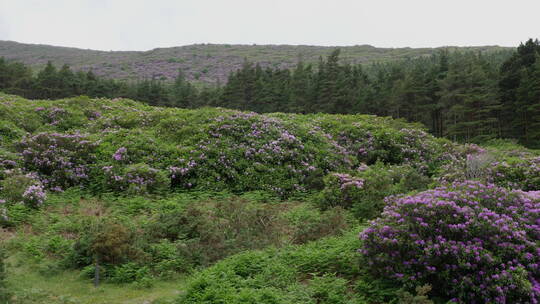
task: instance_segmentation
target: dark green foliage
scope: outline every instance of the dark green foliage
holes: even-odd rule
[[[145,266],[141,266],[134,263],[126,263],[112,268],[111,272],[109,276],[111,282],[120,284],[123,283],[140,282],[144,280],[150,276],[149,268]]]
[[[152,222],[148,230],[154,239],[167,239],[177,245],[178,255],[184,255],[184,259],[195,265],[207,265],[232,254],[243,250],[263,248],[270,245],[279,246],[281,242],[282,230],[285,223],[280,221],[276,218],[279,206],[257,204],[242,200],[228,200],[221,202],[209,202],[189,205],[184,211],[177,210],[170,212],[159,214],[156,220]]]
[[[356,229],[341,237],[328,238],[300,246],[291,246],[281,250],[269,249],[262,251],[251,251],[233,256],[195,274],[189,283],[186,292],[177,300],[178,304],[215,303],[281,303],[286,304],[307,303],[314,304],[321,303],[332,304],[375,303],[429,303],[425,296],[426,289],[419,290],[417,297],[406,294],[395,285],[378,280],[363,273],[358,267],[358,255],[355,246],[359,244]]]
[[[132,244],[132,236],[128,228],[119,223],[108,221],[103,221],[103,220],[98,223],[96,228],[92,233],[92,239],[90,249],[94,256],[101,261],[107,262],[113,264],[121,263],[123,261],[127,259],[134,254]]]
[[[352,221],[345,210],[339,207],[333,208],[322,212],[316,209],[315,206],[305,204],[301,204],[294,207],[290,210],[284,213],[283,216],[289,226],[288,230],[291,230],[290,241],[295,244],[301,244],[328,236],[335,235],[339,235],[342,231],[346,231]]]
[[[502,117],[505,128],[503,130],[508,137],[518,138],[522,142],[533,147],[538,147],[540,144],[540,138],[538,134],[538,124],[540,120],[538,87],[538,83],[540,83],[540,74],[538,71],[540,64],[538,59],[540,55],[540,42],[537,40],[530,39],[525,43],[520,45],[512,57],[505,61],[500,70],[501,77],[499,84],[500,99],[503,107]]]
[[[353,221],[343,210],[337,209],[323,212],[307,203],[281,202],[274,197],[269,201],[270,194],[247,194],[252,199],[245,199],[226,194],[219,194],[213,199],[193,198],[194,194],[180,194],[160,199],[145,197],[111,197],[105,203],[94,199],[80,199],[84,194],[71,189],[64,193],[51,195],[47,213],[31,215],[33,225],[39,226],[40,234],[21,240],[18,246],[23,253],[38,264],[36,269],[45,276],[52,276],[66,269],[81,269],[81,278],[94,278],[97,260],[101,282],[134,283],[142,287],[151,285],[155,278],[168,279],[211,265],[224,258],[242,252],[270,247],[283,248],[293,243],[300,244],[330,236],[339,235],[348,230]],[[214,197],[208,193],[200,193],[205,197]]]
[[[74,243],[72,251],[68,251],[65,262],[69,266],[73,266],[77,267],[90,265],[98,261],[99,264],[107,264],[114,265],[137,259],[139,253],[134,244],[135,233],[122,223],[112,218],[98,218],[83,222],[84,229],[80,231],[79,239]]]
[[[150,250],[159,267],[171,267],[182,270],[201,265],[206,266],[230,255],[246,250],[260,249],[271,246],[280,247],[289,243],[303,243],[327,236],[339,234],[347,228],[350,221],[342,210],[331,210],[323,213],[314,208],[304,205],[292,207],[281,205],[262,203],[240,199],[230,199],[222,201],[210,201],[191,204],[184,209],[174,209],[157,214],[156,218],[145,228],[151,240],[160,240]]]

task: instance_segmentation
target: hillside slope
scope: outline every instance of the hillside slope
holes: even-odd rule
[[[273,192],[283,197],[314,187],[314,179],[321,179],[321,174],[344,168],[352,169],[364,162],[370,164],[379,161],[396,164],[434,161],[440,149],[439,140],[412,125],[399,120],[368,115],[331,115],[327,114],[301,115],[279,113],[262,115],[251,112],[243,112],[218,108],[207,108],[192,110],[152,107],[126,99],[91,99],[83,97],[52,101],[31,101],[9,95],[0,95],[0,133],[2,140],[0,147],[0,161],[7,159],[24,165],[27,169],[47,176],[47,186],[64,188],[90,182],[92,187],[113,186],[110,190],[122,192],[129,188],[142,186],[151,193],[165,185],[182,189],[229,190],[235,192],[262,190]],[[136,174],[150,179],[133,181],[127,177]],[[125,175],[126,179],[118,179]]]
[[[216,108],[187,109],[152,107],[132,100],[77,97],[58,100],[30,100],[0,92],[0,267],[0,296],[14,304],[63,303],[241,304],[248,303],[290,304],[307,303],[447,303],[454,297],[461,303],[536,303],[540,296],[537,280],[540,274],[538,253],[540,206],[540,152],[527,150],[508,142],[496,141],[497,148],[461,145],[429,135],[413,123],[369,115],[295,114],[276,113],[261,114]],[[102,283],[98,289],[91,287],[97,263]]]
[[[58,65],[68,64],[76,70],[93,70],[97,75],[120,79],[136,79],[156,77],[166,79],[173,79],[180,68],[185,73],[188,79],[206,83],[225,82],[229,73],[241,67],[245,59],[251,62],[258,62],[264,67],[272,67],[287,68],[295,65],[299,58],[307,62],[316,63],[319,57],[328,55],[336,47],[280,45],[237,45],[201,44],[167,48],[159,48],[147,51],[101,51],[33,44],[26,44],[9,41],[0,41],[0,57],[20,61],[33,67],[42,67],[47,61],[51,61]],[[378,48],[367,45],[341,47],[341,61],[353,63],[362,63],[383,62],[430,55],[441,48]],[[495,46],[480,46],[476,47],[450,47],[450,49],[481,51],[497,51],[512,48],[507,48]]]

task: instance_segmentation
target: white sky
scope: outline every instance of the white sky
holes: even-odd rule
[[[369,44],[379,47],[418,47],[488,45],[515,46],[529,38],[540,38],[540,0],[310,0],[0,0],[0,40],[10,40],[27,43],[35,43],[105,50],[147,50],[158,47],[166,47],[200,43],[265,44],[351,45]]]

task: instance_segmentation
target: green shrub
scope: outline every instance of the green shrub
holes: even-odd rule
[[[132,230],[127,227],[121,222],[113,218],[109,218],[105,217],[96,221],[85,222],[85,230],[83,230],[73,245],[73,250],[65,257],[67,266],[78,267],[90,265],[94,263],[96,259],[102,264],[107,264],[116,265],[137,259],[139,252],[134,243],[135,239],[135,235]]]
[[[1,189],[0,196],[7,200],[8,204],[12,204],[25,201],[24,195],[25,191],[31,186],[38,185],[42,185],[38,178],[34,175],[30,174],[23,174],[19,172],[15,171],[8,175],[4,180],[0,181],[0,185]]]
[[[183,252],[184,259],[196,265],[207,265],[234,253],[248,249],[257,249],[272,245],[281,245],[282,230],[283,222],[278,218],[279,206],[259,203],[234,198],[226,201],[209,201],[189,205],[185,210],[179,209],[159,214],[155,221],[147,228],[153,238],[158,239],[166,238],[178,244],[177,248]]]
[[[431,290],[431,286],[426,284],[426,285],[416,287],[416,295],[414,295],[406,291],[402,290],[398,293],[399,299],[399,304],[433,304],[433,301],[430,300],[427,295]]]
[[[160,277],[169,278],[173,277],[175,274],[188,271],[193,266],[184,254],[185,252],[182,247],[185,243],[181,242],[172,242],[166,239],[162,239],[159,243],[150,244],[150,253],[152,257],[152,267],[155,273]]]
[[[350,289],[351,280],[359,274],[357,266],[357,255],[356,250],[350,242],[359,242],[355,239],[356,231],[339,238],[334,237],[313,242],[304,245],[287,247],[281,250],[269,249],[262,251],[250,251],[232,256],[221,261],[213,266],[195,274],[190,281],[185,293],[178,299],[178,304],[191,303],[246,303],[291,303],[356,303],[361,300]]]
[[[350,174],[344,173],[332,173],[324,178],[325,187],[320,193],[317,200],[319,206],[323,209],[338,206],[352,210],[355,216],[361,219],[368,219],[376,217],[383,210],[385,197],[401,193],[406,193],[413,190],[425,190],[432,181],[412,166],[387,166],[380,163],[374,165],[362,167],[361,170]]]
[[[34,174],[23,174],[16,170],[10,172],[8,176],[4,180],[0,180],[0,198],[6,198],[4,199],[0,199],[2,207],[0,206],[2,218],[0,220],[5,225],[13,225],[25,220],[29,212],[28,208],[32,209],[36,209],[42,206],[47,198],[47,195],[41,182]]]
[[[329,275],[325,275],[321,277],[316,277],[309,281],[308,284],[310,288],[312,293],[312,297],[315,301],[315,303],[328,304],[342,304],[353,303],[350,301],[353,297],[348,291],[348,284],[347,280]]]
[[[90,265],[88,265],[84,267],[80,270],[80,277],[87,279],[94,279],[96,269],[94,264]],[[102,278],[106,278],[110,276],[108,269],[104,266],[103,265],[99,265],[99,271],[100,275]]]
[[[322,212],[313,206],[306,204],[301,204],[284,213],[283,216],[287,222],[290,232],[291,243],[300,244],[319,239],[328,236],[339,235],[342,231],[346,231],[351,221],[348,217],[348,215],[345,210],[340,207],[336,207]]]
[[[0,226],[16,226],[23,223],[27,222],[31,215],[34,210],[28,207],[23,204],[13,204],[1,203],[2,200],[0,200]],[[1,206],[4,205],[4,207]]]
[[[49,277],[57,275],[63,270],[63,266],[57,261],[46,261],[42,263],[37,267],[37,269],[39,274],[45,277]]]
[[[169,185],[170,181],[168,175],[165,171],[153,168],[143,163],[142,163],[125,166],[114,166],[104,167],[104,171],[107,178],[107,184],[109,188],[118,192],[124,192],[128,194],[149,194],[162,193],[169,189]]]
[[[116,266],[112,269],[109,275],[109,278],[111,282],[120,284],[125,283],[130,283],[140,281],[149,276],[149,271],[148,267],[139,265],[135,263],[130,262]]]
[[[24,134],[25,132],[19,128],[13,123],[9,121],[1,120],[0,121],[0,141],[8,143],[20,138],[25,135]]]

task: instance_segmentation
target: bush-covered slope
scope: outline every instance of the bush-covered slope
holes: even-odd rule
[[[226,82],[228,74],[241,68],[245,59],[259,63],[264,67],[270,67],[289,68],[295,65],[299,58],[310,63],[316,63],[319,57],[328,55],[333,48],[317,46],[269,45],[226,45],[204,44],[167,48],[160,48],[144,52],[130,51],[109,52],[43,45],[24,44],[11,41],[0,41],[0,57],[16,60],[35,67],[43,67],[49,60],[59,65],[68,64],[76,70],[87,70],[92,69],[97,75],[119,79],[138,79],[160,77],[171,80],[177,76],[179,69],[183,70],[188,79],[207,83]],[[378,48],[367,45],[342,47],[342,58],[346,61],[352,63],[360,63],[383,62],[409,58],[414,58],[433,54],[438,49],[432,48],[421,48],[417,49],[409,48]],[[461,50],[486,51],[494,51],[510,49],[496,46],[454,48]]]
[[[485,147],[455,144],[426,134],[419,126],[399,120],[366,115],[294,114],[260,114],[216,108],[187,109],[151,107],[128,99],[93,99],[81,97],[58,100],[29,100],[0,93],[0,238],[8,253],[6,278],[0,290],[15,303],[79,303],[120,302],[114,295],[136,304],[141,295],[140,289],[163,285],[168,279],[178,283],[179,292],[151,290],[143,300],[158,303],[356,303],[443,303],[451,299],[463,303],[489,298],[501,303],[515,301],[535,303],[538,297],[538,192],[540,187],[539,152],[496,140]],[[104,292],[65,296],[66,290],[88,288],[98,268]],[[56,283],[62,275],[71,278],[63,289]],[[120,285],[129,288],[121,295],[116,292]],[[182,290],[185,274],[192,274]]]
[[[417,169],[423,174],[431,176],[441,159],[443,141],[434,138],[415,126],[401,121],[364,115],[345,116],[320,114],[314,115],[274,114],[262,115],[215,108],[188,110],[151,107],[126,99],[107,100],[103,99],[74,98],[55,101],[31,101],[3,94],[0,98],[0,130],[2,138],[1,164],[12,173],[20,169],[25,173],[33,172],[45,188],[58,190],[77,185],[85,186],[97,193],[107,191],[138,193],[157,193],[173,189],[228,190],[237,193],[258,190],[269,191],[283,197],[321,188],[323,176],[334,171],[362,170],[363,166],[379,162],[395,165],[407,165]]]

